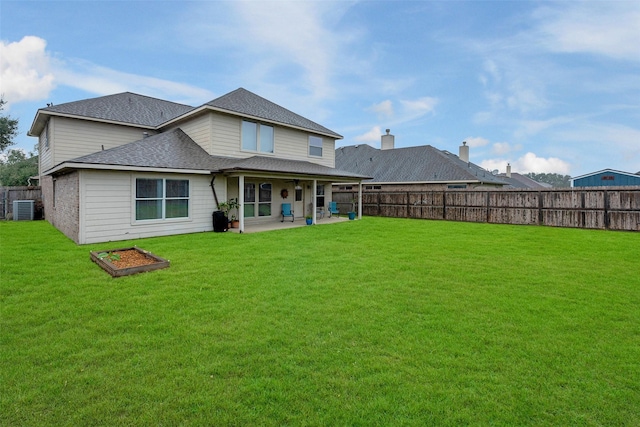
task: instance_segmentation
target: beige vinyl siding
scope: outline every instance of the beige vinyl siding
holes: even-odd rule
[[[250,155],[245,153],[240,150],[241,127],[241,121],[238,117],[221,114],[212,114],[213,133],[212,137],[213,141],[212,154],[215,155],[226,156],[238,158],[249,157]]]
[[[55,119],[51,118],[45,126],[42,131],[39,137],[39,170],[40,174],[54,166],[53,159],[53,145],[52,136],[53,134],[52,130],[55,125]],[[48,131],[48,138],[46,135]],[[48,140],[48,144],[46,141]]]
[[[204,114],[185,122],[179,125],[179,128],[183,130],[186,134],[206,151],[210,154],[212,154],[212,144],[211,140],[212,132],[212,114]]]
[[[51,139],[50,143],[53,151],[53,166],[68,160],[100,151],[118,146],[139,140],[144,137],[143,132],[147,132],[151,135],[157,133],[151,130],[120,125],[65,118],[55,118],[55,123],[50,132]]]
[[[323,136],[323,158],[308,155],[308,141],[309,133],[267,123],[266,124],[274,127],[274,154],[245,151],[241,150],[241,134],[242,118],[218,113],[211,113],[212,137],[213,142],[210,154],[238,158],[244,158],[257,155],[272,156],[283,159],[308,161],[330,167],[335,167],[335,140]],[[191,136],[185,129],[184,123],[181,128]]]
[[[147,237],[212,231],[212,212],[216,209],[210,185],[211,176],[207,175],[157,174],[83,170],[81,174],[80,233],[79,240],[81,244],[134,239]],[[147,223],[133,221],[135,207],[133,189],[136,178],[153,178],[190,179],[190,219],[155,221]],[[224,201],[226,196],[219,191],[217,196]],[[222,184],[216,185],[217,189],[226,187]]]
[[[323,136],[323,157],[309,156],[309,133],[293,129],[281,127],[277,127],[275,132],[276,146],[275,150],[277,157],[294,160],[302,160],[330,167],[335,167],[335,140]]]

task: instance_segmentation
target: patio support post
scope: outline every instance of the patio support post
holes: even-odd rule
[[[239,175],[238,180],[238,200],[239,206],[238,211],[239,229],[240,233],[244,233],[244,179],[244,175]]]
[[[312,213],[311,211],[312,219],[312,223],[316,225],[316,215],[317,195],[317,180],[315,179],[313,180],[312,195]]]
[[[362,217],[362,181],[359,182],[358,195],[358,219],[361,219]]]

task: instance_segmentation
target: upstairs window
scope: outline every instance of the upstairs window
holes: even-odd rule
[[[242,150],[253,151],[264,153],[274,153],[274,130],[272,126],[246,121],[242,121]]]
[[[309,155],[312,156],[322,157],[323,153],[323,142],[322,138],[314,136],[309,136]]]

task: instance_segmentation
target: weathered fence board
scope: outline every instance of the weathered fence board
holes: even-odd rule
[[[0,187],[0,219],[7,219],[12,217],[13,213],[13,201],[18,200],[34,200],[35,202],[34,209],[35,207],[34,218],[39,219],[43,218],[42,197],[41,186],[17,186],[15,187]]]
[[[375,216],[399,217],[507,224],[530,225],[541,225],[561,227],[640,231],[640,187],[595,187],[578,189],[512,190],[467,190],[419,191],[363,191],[363,214]],[[333,198],[341,204],[357,199],[357,192],[346,190],[334,190]]]

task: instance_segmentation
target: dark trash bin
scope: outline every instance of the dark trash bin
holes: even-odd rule
[[[224,232],[228,230],[228,219],[225,215],[223,211],[214,211],[212,217],[213,215],[213,226],[214,232]]]

